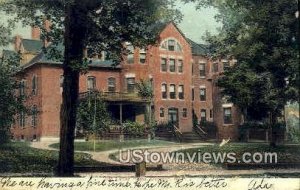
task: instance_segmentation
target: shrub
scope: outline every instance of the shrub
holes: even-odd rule
[[[137,82],[136,88],[137,86],[138,93],[140,97],[149,99],[153,98],[153,89],[150,81],[146,81],[142,80],[138,83]]]
[[[105,102],[98,97],[96,93],[95,93],[80,101],[77,111],[77,128],[85,135],[92,134],[95,132],[98,134],[105,130],[107,130],[109,126],[111,123],[111,118],[110,114],[107,110],[107,106],[106,106]]]
[[[123,123],[123,132],[133,136],[140,137],[142,137],[144,135],[145,127],[144,125],[137,122],[129,121],[125,121],[127,122]]]
[[[9,140],[10,135],[8,131],[9,130],[5,130],[4,129],[0,130],[0,144],[3,144],[8,142]]]

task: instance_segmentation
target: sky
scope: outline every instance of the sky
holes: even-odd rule
[[[183,15],[183,20],[178,26],[187,37],[198,43],[203,43],[203,41],[202,37],[206,32],[207,31],[211,32],[213,34],[217,33],[217,28],[222,26],[221,25],[220,23],[216,22],[215,18],[214,18],[217,13],[217,9],[208,8],[204,8],[200,10],[196,10],[195,8],[195,4],[193,3],[184,4],[183,2],[179,1],[177,3],[178,10],[179,9]]]
[[[196,4],[192,3],[185,4],[179,0],[178,0],[176,4],[177,8],[181,11],[183,15],[183,19],[182,21],[178,26],[185,35],[187,37],[198,43],[203,43],[202,36],[206,33],[204,32],[208,31],[212,33],[217,33],[217,28],[221,26],[221,24],[216,22],[217,21],[213,18],[217,13],[217,11],[211,8],[207,8],[199,10],[195,10],[195,5]],[[24,38],[30,38],[31,36],[31,31],[30,27],[23,27],[21,23],[19,23],[16,28],[12,33],[12,36],[19,35],[20,35]],[[0,19],[1,17],[0,24],[5,23],[7,22],[8,18],[5,14],[0,12]],[[12,45],[8,47],[0,47],[0,51],[3,49],[12,49],[13,47]]]

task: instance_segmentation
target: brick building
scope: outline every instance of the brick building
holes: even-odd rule
[[[176,124],[181,134],[193,132],[193,114],[198,120],[214,122],[218,130],[218,138],[227,138],[238,139],[237,127],[240,122],[240,115],[235,107],[221,98],[219,91],[215,84],[216,80],[226,66],[234,65],[234,60],[211,60],[207,55],[206,47],[190,40],[172,23],[167,23],[161,30],[159,34],[159,44],[150,46],[146,49],[133,48],[128,42],[127,47],[131,52],[124,61],[115,67],[110,60],[105,60],[105,55],[98,59],[92,59],[88,73],[80,76],[80,92],[83,93],[95,88],[102,93],[102,97],[107,103],[113,117],[121,123],[127,120],[137,121],[143,123],[147,114],[152,113],[156,121],[161,122],[171,121]],[[14,138],[28,140],[58,137],[60,125],[59,116],[61,100],[63,74],[62,63],[49,60],[41,50],[42,43],[37,36],[38,32],[34,27],[32,40],[16,38],[16,50],[21,51],[23,56],[22,69],[17,75],[20,81],[19,94],[25,97],[25,105],[31,110],[30,114],[21,113],[16,116],[17,120],[11,129]],[[135,84],[142,80],[147,80],[151,82],[154,94],[152,101],[145,100],[137,95]]]

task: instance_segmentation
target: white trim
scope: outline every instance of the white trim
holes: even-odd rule
[[[227,104],[222,104],[223,109],[224,108],[228,108],[233,107],[233,104],[231,103],[225,103]]]
[[[206,86],[204,85],[200,85],[200,88],[206,88]]]
[[[136,76],[135,73],[127,73],[126,75],[125,73],[125,78],[134,78]]]
[[[179,40],[174,37],[169,37],[164,39],[159,43],[159,50],[169,51],[168,48],[168,47],[166,48],[168,49],[165,49],[161,48],[161,45],[165,42],[167,41],[167,46],[168,46],[168,41],[170,40],[174,40],[175,42],[174,46],[175,50],[170,52],[178,52],[183,53],[183,46],[179,41]],[[181,51],[176,51],[176,47],[177,43],[180,45]]]
[[[226,59],[222,59],[221,61],[222,63],[226,62],[230,62]]]

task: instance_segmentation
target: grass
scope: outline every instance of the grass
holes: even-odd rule
[[[145,146],[157,146],[174,144],[174,142],[171,142],[159,140],[152,140],[148,142],[148,140],[146,139],[141,139],[139,140],[125,140],[124,142],[120,142],[117,140],[109,140],[97,142],[96,143],[95,149],[97,152],[102,151],[106,151],[115,149],[132,148],[140,147]],[[75,142],[75,150],[78,151],[94,151],[94,143],[93,141],[89,141],[87,142]],[[50,145],[50,147],[58,149],[59,147],[59,143],[54,144]]]
[[[52,173],[57,163],[58,157],[58,151],[42,150],[29,147],[29,144],[24,142],[13,142],[9,143],[0,145],[0,173]],[[87,166],[85,165],[94,166],[101,165],[101,163],[96,161],[91,158],[91,155],[82,153],[75,153],[75,165],[78,166]]]
[[[185,154],[189,153],[190,154],[195,153],[193,152],[210,153],[228,153],[232,152],[236,154],[236,158],[241,160],[243,154],[247,152],[252,153],[258,152],[260,153],[271,152],[275,152],[277,153],[278,163],[300,163],[300,146],[292,145],[282,145],[275,148],[273,148],[266,144],[251,144],[231,143],[225,145],[221,147],[218,145],[213,145],[196,148],[188,149],[181,151],[175,151],[178,152],[182,152]],[[198,154],[196,154],[196,159],[194,160],[198,161]],[[219,165],[221,164],[211,163],[214,164]]]

